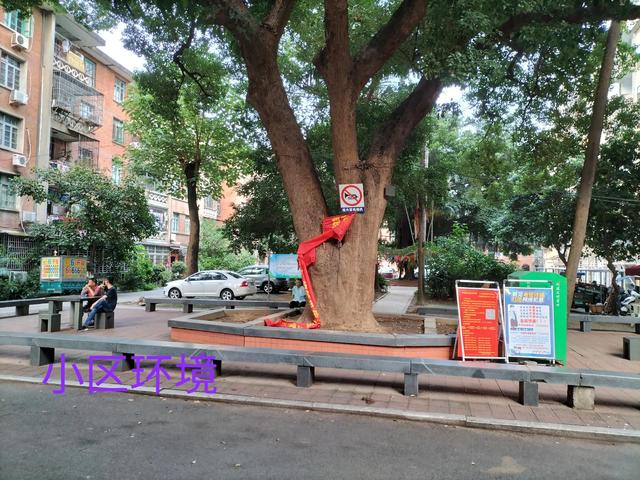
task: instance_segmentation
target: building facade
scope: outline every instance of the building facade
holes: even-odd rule
[[[28,18],[16,12],[0,11],[0,255],[18,261],[5,263],[9,270],[21,270],[19,259],[29,250],[28,228],[30,224],[54,221],[65,214],[60,206],[53,204],[37,204],[28,198],[20,198],[11,193],[9,184],[12,177],[33,175],[33,169],[55,168],[65,170],[78,163],[100,171],[118,185],[126,173],[126,149],[132,140],[125,130],[127,118],[123,106],[133,74],[99,49],[105,42],[99,35],[86,29],[67,14],[57,13],[44,7],[33,10]],[[160,233],[142,242],[154,263],[167,265],[185,256],[189,237],[190,221],[186,202],[161,193],[149,185],[147,192],[150,211],[155,218]],[[220,202],[206,197],[200,204],[202,218],[221,222]]]

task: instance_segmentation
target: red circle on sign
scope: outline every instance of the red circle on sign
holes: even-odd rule
[[[353,184],[344,186],[341,192],[341,200],[349,206],[354,206],[359,204],[362,200],[363,195],[361,189]],[[353,194],[347,190],[352,188],[357,191],[357,197],[354,202],[349,196],[345,197],[345,193],[351,195]]]

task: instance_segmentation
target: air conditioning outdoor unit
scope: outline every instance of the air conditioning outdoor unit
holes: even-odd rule
[[[28,278],[28,273],[25,271],[9,271],[9,280],[14,281],[25,282]]]
[[[25,105],[27,104],[29,98],[27,94],[18,90],[12,90],[11,92],[10,99],[10,103],[14,104],[18,104]]]
[[[28,37],[18,33],[14,33],[12,36],[11,43],[12,47],[24,50],[29,48],[29,41]]]
[[[171,234],[170,237],[170,241],[172,242],[176,242],[176,234]]]
[[[20,167],[25,167],[27,163],[27,157],[23,155],[19,154],[14,154],[12,158],[12,165]]]
[[[27,211],[23,211],[22,214],[22,219],[24,222],[31,223],[35,223],[36,221],[36,212]]]

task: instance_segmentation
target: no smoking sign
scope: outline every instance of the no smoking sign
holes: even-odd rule
[[[340,203],[341,211],[345,213],[352,212],[364,213],[365,209],[363,190],[363,184],[340,184],[339,189]]]

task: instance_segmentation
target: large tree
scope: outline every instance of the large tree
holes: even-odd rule
[[[563,54],[591,48],[590,44],[573,43],[578,32],[600,30],[599,22],[608,18],[635,18],[640,16],[640,8],[627,1],[603,1],[583,2],[548,0],[526,3],[515,0],[500,2],[489,0],[455,2],[416,0],[361,2],[342,0],[325,0],[323,13],[316,3],[291,0],[254,1],[232,0],[206,0],[187,2],[160,0],[107,2],[126,20],[143,24],[167,12],[176,17],[196,18],[202,34],[215,34],[215,44],[230,51],[230,61],[237,58],[247,77],[247,101],[255,108],[268,135],[290,204],[295,231],[301,241],[320,234],[322,218],[330,214],[301,124],[292,107],[289,84],[283,77],[281,57],[286,47],[296,53],[295,65],[314,66],[327,93],[331,129],[332,163],[335,183],[364,183],[367,212],[356,219],[344,241],[320,247],[311,275],[318,299],[318,308],[325,327],[360,330],[378,330],[371,309],[373,297],[372,285],[377,252],[375,239],[385,211],[384,187],[390,182],[394,165],[414,129],[433,108],[444,86],[466,80],[489,53],[517,51],[519,40],[540,45],[569,32],[563,42],[553,42]],[[366,143],[358,140],[356,107],[363,94],[382,81],[410,84],[411,91],[376,128]],[[562,86],[560,75],[554,84]]]

